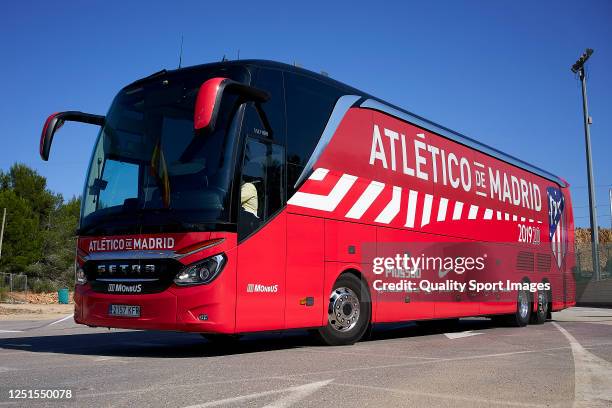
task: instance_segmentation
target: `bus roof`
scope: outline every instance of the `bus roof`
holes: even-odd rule
[[[377,110],[408,122],[466,146],[552,181],[563,187],[568,187],[567,181],[541,168],[460,133],[394,105],[376,97],[324,75],[296,66],[269,60],[248,59],[244,60],[225,61],[182,68],[174,71],[195,70],[216,66],[237,65],[273,68],[304,75],[315,78],[328,85],[339,89],[349,94],[357,95],[362,98],[357,104],[363,108]],[[143,79],[166,73],[161,71]]]

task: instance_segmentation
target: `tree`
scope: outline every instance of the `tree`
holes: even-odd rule
[[[76,234],[79,219],[80,199],[74,198],[65,203],[61,195],[53,193],[46,188],[46,179],[34,170],[22,164],[14,164],[7,173],[0,171],[0,208],[7,207],[7,223],[2,258],[0,262],[0,270],[7,272],[20,273],[24,272],[30,277],[61,282],[65,284],[72,284]]]
[[[42,253],[42,241],[39,230],[38,218],[30,207],[27,201],[20,197],[13,190],[2,190],[0,193],[0,208],[7,208],[7,218],[3,242],[2,257],[0,260],[0,269],[5,272],[23,272],[27,266],[39,260]]]
[[[40,175],[33,169],[23,164],[17,163],[10,168],[9,172],[0,175],[0,191],[11,190],[19,197],[23,199],[27,202],[37,218],[40,225],[44,225],[52,211],[59,206],[63,201],[61,195],[54,194],[46,188],[46,178]]]
[[[43,240],[42,253],[40,260],[26,269],[29,275],[52,280],[58,280],[68,284],[73,282],[74,262],[76,243],[76,231],[78,223],[80,208],[80,199],[73,198],[69,201],[61,205],[50,213],[48,225],[41,232],[41,236]]]

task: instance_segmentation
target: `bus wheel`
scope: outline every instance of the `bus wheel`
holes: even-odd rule
[[[530,292],[522,289],[518,291],[517,298],[517,309],[514,315],[510,315],[510,322],[512,326],[523,327],[527,325],[530,319],[530,311],[532,307],[532,303],[531,299]]]
[[[530,319],[530,323],[535,324],[542,324],[546,321],[549,311],[548,291],[538,291],[537,298],[537,310],[532,314]]]
[[[371,313],[371,304],[368,290],[359,278],[354,275],[346,273],[340,276],[336,282],[329,297],[328,314],[328,321],[327,325],[317,330],[320,338],[325,344],[335,346],[352,344],[360,340],[367,331]]]

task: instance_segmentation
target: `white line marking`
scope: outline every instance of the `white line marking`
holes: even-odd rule
[[[0,330],[0,333],[18,333],[23,332],[22,330]]]
[[[430,220],[431,212],[433,197],[431,194],[426,194],[425,197],[423,211],[421,223],[421,227],[425,226],[425,225],[429,224]]]
[[[407,217],[405,226],[410,228],[414,228],[414,222],[415,218],[417,201],[418,197],[418,192],[411,189],[409,193]]]
[[[463,401],[470,402],[469,406],[472,406],[476,402],[485,406],[496,405],[507,406],[530,407],[545,407],[548,405],[530,403],[514,402],[506,400],[494,400],[482,398],[478,398],[473,395],[463,396],[455,394],[446,394],[422,392],[410,390],[383,387],[368,385],[344,383],[335,382],[334,385],[338,385],[344,387],[351,387],[382,392],[386,394],[390,393],[394,393],[402,395],[408,395],[420,397],[434,398],[455,401]]]
[[[48,326],[54,325],[60,323],[73,317],[73,314],[70,314],[60,319],[49,324]]]
[[[477,218],[478,209],[479,207],[475,205],[471,205],[469,210],[468,219],[473,220]]]
[[[349,211],[346,215],[347,218],[360,219],[363,215],[376,199],[384,189],[385,185],[386,184],[375,181],[372,181],[365,190]]]
[[[446,216],[447,209],[448,199],[444,198],[441,198],[440,201],[438,210],[437,221],[440,222],[445,220]]]
[[[400,208],[401,200],[401,187],[393,186],[393,191],[391,200],[375,220],[375,222],[383,223],[387,224],[391,222],[399,212]]]
[[[568,331],[555,322],[551,323],[566,337],[570,344],[574,360],[575,382],[575,388],[574,407],[608,407],[612,405],[612,363],[600,358],[586,350]]]
[[[265,406],[264,408],[283,408],[288,407],[298,402],[334,380],[326,380],[293,387],[250,394],[242,396],[228,398],[190,406],[184,408],[201,408],[214,407],[229,404],[235,404],[245,401],[254,400],[259,398],[282,393],[289,393],[289,395],[284,396],[277,400]]]
[[[457,201],[455,204],[453,213],[452,220],[459,220],[461,217],[463,206],[463,202]]]
[[[474,336],[479,335],[484,333],[477,332],[475,333],[471,331],[463,331],[465,332],[449,333],[444,333],[445,336],[450,339],[456,339]]]

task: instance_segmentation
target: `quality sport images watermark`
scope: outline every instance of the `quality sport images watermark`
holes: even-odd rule
[[[415,242],[413,243],[392,243],[364,244],[363,249],[364,263],[371,266],[371,273],[368,280],[372,292],[377,294],[379,300],[397,301],[397,294],[413,294],[412,300],[429,301],[501,301],[515,299],[511,294],[521,291],[536,293],[540,291],[551,292],[550,277],[561,276],[561,271],[552,260],[552,255],[541,251],[526,251],[522,248],[504,243],[472,242],[439,242],[431,243]]]

